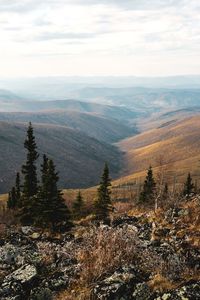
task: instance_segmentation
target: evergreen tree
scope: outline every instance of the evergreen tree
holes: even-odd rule
[[[8,199],[7,204],[8,209],[12,209],[17,208],[19,207],[20,199],[20,178],[19,173],[17,173],[16,178],[15,187],[12,188],[8,195]]]
[[[34,136],[32,124],[30,122],[29,125],[27,132],[27,136],[24,143],[24,146],[27,151],[27,159],[26,163],[22,167],[22,172],[24,176],[23,195],[24,197],[29,198],[37,194],[37,183],[36,162],[39,156],[37,152],[37,147]]]
[[[19,172],[17,172],[16,177],[15,187],[16,193],[16,205],[17,207],[21,207],[21,191],[20,180],[20,176]]]
[[[95,212],[96,218],[97,220],[106,222],[109,221],[109,212],[111,211],[112,207],[111,203],[111,199],[110,195],[111,193],[110,189],[111,185],[111,180],[109,176],[109,169],[107,163],[105,163],[104,169],[102,174],[100,183],[99,187],[97,191],[97,198],[95,202]]]
[[[189,197],[192,192],[194,191],[194,187],[195,187],[192,181],[192,178],[190,173],[189,172],[186,180],[186,181],[184,185],[183,195]]]
[[[83,215],[83,211],[84,203],[82,195],[80,191],[79,191],[75,200],[72,207],[73,214],[74,218],[78,218],[82,216]]]
[[[41,182],[43,186],[44,187],[46,180],[46,178],[48,170],[48,159],[46,155],[44,153],[43,158],[43,162],[41,166]]]
[[[12,192],[9,192],[7,204],[8,209],[12,209],[16,208],[17,203],[16,199],[17,201],[16,196],[16,191],[14,186],[11,191]]]
[[[140,202],[144,203],[145,202],[151,202],[153,199],[155,195],[156,184],[153,175],[153,171],[151,166],[150,166],[147,172],[147,174],[143,187],[143,189],[140,194],[140,199],[139,197]]]
[[[21,198],[21,209],[19,213],[20,220],[22,224],[27,225],[31,225],[34,221],[34,206],[35,196],[37,192],[38,188],[37,183],[38,185],[37,176],[36,161],[39,156],[37,152],[37,147],[34,136],[32,124],[30,122],[29,125],[27,132],[27,136],[24,143],[24,146],[27,151],[27,159],[26,163],[22,166],[22,173],[24,176],[24,181],[22,194],[20,200]]]
[[[67,228],[71,227],[70,217],[70,213],[67,207],[60,191],[57,186],[58,181],[59,179],[58,174],[55,170],[55,167],[53,161],[48,159],[46,156],[43,156],[42,175],[42,184],[37,195],[36,200],[36,205],[35,218],[37,223],[46,227],[51,227],[54,231],[58,225],[64,222]]]

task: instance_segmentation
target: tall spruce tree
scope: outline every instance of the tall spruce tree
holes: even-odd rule
[[[10,191],[8,195],[7,208],[10,209],[15,209],[17,205],[16,191],[14,186],[11,191]]]
[[[154,202],[151,200],[153,200],[155,195],[156,183],[154,179],[152,167],[150,166],[147,172],[147,175],[143,186],[143,190],[141,191],[139,199],[141,203],[150,202]]]
[[[52,160],[48,159],[44,154],[43,158],[43,162],[41,170],[42,172],[42,183],[37,195],[35,217],[37,224],[41,225],[45,227],[50,227],[54,230],[62,223],[64,222],[67,229],[71,227],[70,217],[70,213],[66,205],[61,192],[58,188],[57,185],[59,179],[58,174],[55,170],[55,166]]]
[[[12,188],[8,195],[7,207],[10,209],[12,209],[20,207],[21,194],[20,189],[20,176],[18,172],[16,175],[15,187]]]
[[[27,198],[29,198],[35,195],[36,195],[38,186],[37,176],[36,161],[38,159],[39,155],[37,151],[37,146],[35,140],[35,138],[32,125],[30,122],[29,125],[27,132],[27,136],[24,143],[24,146],[27,151],[27,159],[26,163],[22,166],[22,174],[24,175],[23,196]]]
[[[20,208],[22,206],[21,203],[21,192],[20,177],[20,173],[18,172],[17,171],[15,184],[16,196],[16,206]]]
[[[48,173],[48,158],[44,153],[43,158],[43,162],[41,166],[41,181],[43,188],[44,186],[46,181],[46,177]]]
[[[186,180],[186,181],[184,185],[183,195],[189,197],[194,191],[195,186],[194,186],[191,175],[189,172]]]
[[[41,184],[38,188],[38,190],[37,194],[35,198],[34,217],[34,223],[35,221],[36,225],[45,226],[47,222],[46,208],[48,207],[48,164],[49,160],[47,156],[44,153],[43,158],[43,163],[42,161],[40,172],[41,170]]]
[[[105,163],[104,169],[102,174],[100,183],[99,187],[97,191],[97,198],[95,201],[95,215],[97,220],[105,222],[109,222],[109,214],[112,208],[111,199],[111,195],[110,197],[111,191],[110,189],[111,185],[111,180],[109,176],[109,169],[107,163]]]
[[[76,219],[81,217],[82,215],[83,217],[83,211],[84,203],[82,195],[80,191],[79,191],[74,202],[73,203],[72,207],[73,217]]]
[[[27,151],[27,158],[26,162],[22,167],[22,173],[24,176],[24,181],[21,199],[21,206],[22,206],[19,214],[20,218],[22,224],[27,225],[31,225],[34,221],[34,202],[35,196],[38,190],[37,172],[36,163],[37,158],[38,159],[39,155],[37,151],[37,146],[35,140],[35,138],[32,125],[30,122],[29,125],[27,132],[27,136],[24,143],[24,146]]]

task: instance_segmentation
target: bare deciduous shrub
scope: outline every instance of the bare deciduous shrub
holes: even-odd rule
[[[132,210],[134,206],[133,202],[127,201],[129,202],[119,202],[121,201],[114,203],[115,213],[116,214],[123,215],[121,214],[126,214],[131,210]]]
[[[135,255],[135,239],[136,235],[133,231],[131,232],[121,229],[117,231],[114,229],[106,227],[101,227],[98,229],[94,228],[89,232],[85,248],[79,250],[77,254],[79,260],[81,264],[81,275],[80,273],[81,280],[87,283],[91,283],[96,281],[101,278],[103,274],[113,271],[117,267],[121,266],[124,262],[133,262]]]

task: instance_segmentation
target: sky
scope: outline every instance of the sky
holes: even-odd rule
[[[200,74],[200,0],[194,0],[69,0],[0,0],[0,77],[62,76],[153,76],[163,76],[187,74]]]

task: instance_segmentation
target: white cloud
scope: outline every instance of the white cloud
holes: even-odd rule
[[[0,76],[6,75],[10,76],[19,75],[99,75],[150,75],[188,73],[200,73],[199,53],[200,49],[200,3],[195,0],[154,0],[150,1],[144,0],[100,0],[48,0],[44,1],[34,0],[0,0],[0,37],[1,41],[0,54]]]

